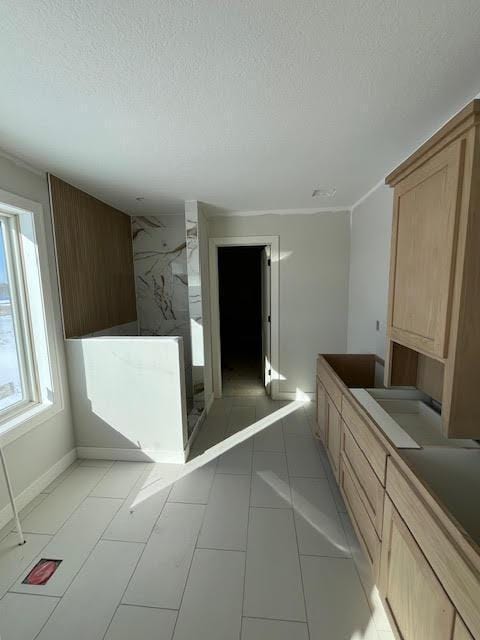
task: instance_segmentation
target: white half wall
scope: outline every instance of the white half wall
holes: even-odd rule
[[[145,337],[111,337],[70,339],[66,341],[68,368],[76,442],[81,457],[118,459],[123,460],[148,460],[181,463],[185,461],[185,450],[187,443],[187,427],[183,346],[182,337]]]
[[[286,214],[213,216],[208,219],[209,237],[279,236],[280,252],[279,373],[281,377],[279,387],[280,394],[295,394],[297,390],[313,394],[315,386],[315,369],[316,357],[319,352],[345,353],[347,341],[348,284],[349,268],[349,213],[345,211],[314,214]]]
[[[393,190],[382,183],[352,209],[351,216],[350,265],[348,319],[348,353],[375,353],[383,359],[385,352],[386,330],[391,232],[393,201]],[[376,321],[380,322],[380,329],[376,329]]]
[[[46,174],[32,170],[14,160],[0,155],[0,189],[13,193],[41,204],[42,208],[48,255],[48,264],[44,265],[48,270],[52,287],[52,312],[55,324],[54,341],[54,348],[59,378],[58,388],[54,389],[59,401],[59,407],[55,414],[45,419],[41,414],[23,426],[32,428],[16,439],[14,433],[4,449],[15,494],[22,497],[17,506],[21,507],[38,493],[75,458],[74,441],[68,393],[64,352],[63,336],[55,264],[53,238]],[[0,527],[10,514],[8,497],[2,474],[0,472]]]

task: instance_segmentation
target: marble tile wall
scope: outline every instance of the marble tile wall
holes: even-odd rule
[[[186,201],[185,206],[185,214],[187,255],[188,299],[190,320],[192,367],[193,401],[197,413],[201,413],[205,405],[204,382],[204,346],[201,279],[200,264],[199,239],[198,201]]]
[[[192,357],[190,326],[190,311],[189,286],[187,272],[187,246],[184,216],[134,216],[132,220],[132,232],[139,335],[182,336],[184,343],[187,410],[191,411],[193,402]]]

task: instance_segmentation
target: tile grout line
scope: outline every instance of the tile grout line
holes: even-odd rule
[[[246,587],[247,564],[248,544],[249,532],[251,503],[252,499],[253,477],[254,472],[253,467],[254,443],[252,443],[251,461],[250,468],[250,480],[249,497],[247,517],[247,535],[245,549],[244,574],[243,586],[242,599],[242,606],[239,638],[241,639],[243,632],[243,625],[245,601]],[[255,411],[255,417],[256,415],[256,409]]]
[[[185,593],[188,583],[193,562],[195,555],[200,534],[203,527],[205,517],[206,513],[206,507],[208,504],[213,486],[213,482],[215,477],[215,473],[217,464],[217,459],[215,459],[215,469],[212,478],[212,482],[209,491],[208,495],[207,504],[203,506],[203,513],[202,518],[195,541],[192,555],[184,586],[182,591],[182,595],[180,601],[177,615],[174,626],[172,632],[171,638],[173,640],[175,633],[181,610]]]
[[[56,606],[54,608],[36,635],[33,640],[37,639],[51,618],[56,609],[71,586],[81,570],[90,557],[100,541],[102,540],[101,535],[94,545],[84,561],[69,583],[62,596],[60,596]],[[62,529],[74,514],[90,496],[89,493],[81,502],[58,530],[57,533]],[[105,473],[100,477],[98,481],[91,490],[92,491],[97,487],[99,483],[105,476],[110,469],[114,466],[115,462],[111,466],[105,469]],[[102,535],[108,527],[115,516],[118,512],[122,505],[119,505],[118,509],[116,510],[111,519],[103,530]],[[92,467],[95,468],[102,468],[100,467]],[[64,482],[63,480],[59,486]]]
[[[297,553],[298,563],[302,587],[303,602],[304,604],[305,619],[307,627],[308,638],[310,639],[310,626],[308,618],[304,583],[301,563],[300,548],[299,550],[298,536],[295,513],[295,508],[293,500],[293,496],[292,492],[290,471],[289,470],[288,457],[286,454],[287,464],[287,471],[290,494],[290,497],[292,509],[292,516],[295,535],[295,539],[297,548]],[[283,432],[283,439],[285,435]]]

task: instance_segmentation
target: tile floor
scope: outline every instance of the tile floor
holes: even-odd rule
[[[278,421],[274,412],[286,404],[252,396],[226,398],[216,401],[191,453],[194,458],[216,443],[270,414],[271,426],[174,483],[155,491],[157,478],[175,477],[175,465],[78,460],[22,511],[21,516],[28,544],[18,547],[10,524],[0,534],[0,640],[131,640],[393,640],[366,561],[356,539],[322,449],[311,436],[310,423],[314,419],[313,406],[305,405]],[[24,576],[40,557],[64,559],[46,586],[22,585]],[[141,488],[154,488],[132,513],[130,508]]]

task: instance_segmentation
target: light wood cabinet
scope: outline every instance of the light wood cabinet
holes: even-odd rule
[[[454,629],[453,640],[474,640],[473,636],[471,635],[466,626],[461,618],[457,613],[455,620],[455,625]]]
[[[326,445],[327,416],[327,394],[324,386],[317,376],[316,410],[316,429],[314,435],[320,439]]]
[[[480,394],[476,391],[480,358],[480,254],[478,243],[480,236],[480,101],[476,99],[387,177],[386,183],[394,188],[394,206],[392,232],[385,379],[385,385],[412,385],[425,390],[442,402],[442,419],[445,436],[460,438],[480,438]]]
[[[403,640],[451,640],[455,613],[453,606],[410,532],[388,497],[385,501],[384,520],[379,586],[391,620],[396,627],[399,637]]]
[[[453,283],[456,232],[459,210],[459,195],[465,143],[459,140],[438,153],[397,185],[394,196],[394,216],[391,251],[391,299],[389,317],[390,336],[404,345],[443,359],[447,353],[447,345],[451,294]]]
[[[384,495],[385,491],[365,456],[347,426],[343,423],[342,436],[342,454],[349,462],[352,472],[357,480],[359,495],[370,519],[380,538],[382,534],[383,518]]]
[[[341,441],[342,425],[341,416],[332,399],[327,394],[327,411],[326,434],[326,447],[332,466],[333,472],[338,482],[339,476],[340,452],[341,446]]]

